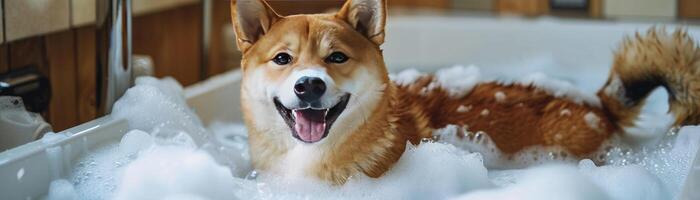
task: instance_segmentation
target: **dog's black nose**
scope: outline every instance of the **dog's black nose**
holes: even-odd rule
[[[296,81],[294,87],[294,91],[298,98],[305,102],[311,103],[319,100],[321,96],[325,93],[326,87],[325,82],[321,79],[317,77],[307,77],[305,76]]]

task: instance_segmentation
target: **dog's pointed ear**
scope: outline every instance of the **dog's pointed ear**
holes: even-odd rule
[[[386,19],[386,0],[348,0],[335,16],[346,21],[356,30],[365,36],[377,45],[381,45],[384,41],[384,37],[385,35],[384,30]]]
[[[231,15],[238,48],[243,52],[254,44],[260,37],[268,32],[272,24],[279,20],[281,18],[264,0],[231,0]]]

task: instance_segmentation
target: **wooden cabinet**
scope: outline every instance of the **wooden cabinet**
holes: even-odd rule
[[[603,11],[606,18],[616,18],[620,17],[625,18],[653,17],[660,18],[675,18],[677,15],[677,8],[678,2],[673,0],[603,0]]]
[[[72,12],[71,19],[71,27],[78,27],[92,24],[95,22],[96,14],[95,10],[96,6],[96,1],[102,1],[100,0],[71,0],[71,8]]]
[[[5,40],[10,41],[46,34],[63,30],[67,30],[70,26],[70,15],[69,0],[34,0],[30,1],[24,0],[4,0]]]

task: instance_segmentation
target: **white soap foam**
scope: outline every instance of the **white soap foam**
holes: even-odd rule
[[[426,94],[431,90],[439,87],[447,91],[452,98],[459,98],[469,93],[478,84],[495,80],[500,84],[505,85],[517,84],[527,86],[533,86],[542,91],[546,92],[552,96],[569,99],[574,102],[580,104],[584,103],[588,105],[596,106],[600,106],[600,102],[597,96],[593,93],[585,92],[570,82],[548,76],[546,74],[539,72],[534,73],[515,79],[510,78],[506,79],[502,78],[492,78],[482,75],[479,68],[473,65],[466,67],[459,65],[437,70],[434,75],[434,81],[423,90]],[[407,69],[394,75],[390,75],[391,79],[398,85],[409,85],[420,77],[426,75],[414,69]],[[505,93],[498,91],[494,94],[494,98],[499,102],[504,101],[507,97]]]
[[[475,66],[470,66],[466,67],[459,65],[439,70],[435,74],[435,81],[444,89],[449,93],[451,97],[455,98],[459,98],[467,94],[472,90],[474,86],[483,81],[480,72],[479,68]]]
[[[603,156],[608,162],[598,168],[592,161],[582,161],[576,166],[577,161],[558,149],[534,148],[509,158],[503,157],[485,132],[468,132],[467,127],[451,126],[436,131],[437,142],[425,142],[417,147],[410,145],[396,165],[380,178],[370,178],[360,174],[353,177],[344,185],[336,186],[310,179],[290,180],[261,172],[251,172],[246,130],[243,125],[216,123],[206,130],[185,104],[178,87],[164,86],[152,79],[145,79],[130,90],[131,96],[124,96],[122,108],[127,111],[114,111],[129,120],[130,128],[144,131],[133,130],[123,137],[121,143],[105,144],[80,158],[69,178],[80,199],[128,199],[137,198],[160,199],[279,199],[408,199],[445,198],[478,199],[493,197],[516,199],[539,199],[544,198],[567,199],[664,199],[676,197],[700,141],[700,127],[683,127],[678,133],[670,132],[657,142],[640,146],[625,146],[624,139],[612,143],[613,147],[604,149]],[[566,163],[539,167],[527,167],[552,162]],[[519,165],[525,169],[501,170]],[[48,136],[46,142],[51,143],[57,141]],[[162,136],[160,132],[177,133]],[[126,105],[145,109],[140,111]],[[202,138],[196,134],[208,134]],[[612,187],[627,184],[622,187]]]
[[[690,169],[692,160],[700,146],[700,126],[687,126],[677,130],[670,131],[655,143],[649,144],[630,144],[620,137],[614,137],[603,145],[600,151],[591,155],[597,162],[605,165],[596,168],[592,161],[588,160],[581,161],[580,166],[587,176],[591,176],[593,181],[602,185],[607,189],[608,185],[623,184],[627,181],[635,181],[618,190],[607,192],[611,194],[615,194],[613,199],[635,199],[640,196],[625,193],[643,190],[645,199],[667,199],[678,195]],[[484,164],[490,168],[492,173],[496,169],[525,168],[550,163],[574,163],[578,160],[571,157],[566,151],[556,148],[531,147],[511,156],[506,156],[498,150],[485,132],[470,132],[466,126],[450,125],[434,132],[440,142],[449,143],[466,150],[483,153],[485,159]],[[613,179],[619,183],[605,184],[612,176],[620,176]]]
[[[231,171],[231,173],[237,177],[245,177],[252,169],[250,162],[250,158],[248,140],[246,127],[242,124],[234,123],[213,122],[208,128],[215,139],[204,145],[201,147],[211,154],[217,162],[229,167]]]
[[[483,109],[480,114],[480,115],[484,116],[488,116],[490,113],[491,112],[487,109]]]
[[[124,135],[121,139],[119,146],[119,150],[122,154],[127,156],[132,155],[140,151],[151,147],[155,143],[153,137],[147,133],[143,131],[139,130],[131,130]]]
[[[402,86],[406,86],[411,84],[418,80],[421,77],[426,75],[427,74],[417,71],[419,70],[413,69],[407,69],[395,74],[390,74],[390,79],[395,83],[398,85]]]
[[[513,82],[514,83],[522,85],[530,85],[534,86],[538,89],[545,91],[549,94],[556,97],[565,98],[569,99],[576,103],[584,103],[588,105],[597,106],[601,106],[600,101],[596,95],[594,94],[584,92],[576,86],[570,82],[550,77],[545,74],[540,72],[541,73],[533,73]],[[500,81],[505,84],[511,81]]]
[[[470,106],[468,106],[460,105],[457,109],[456,111],[459,112],[467,112],[471,110],[472,108],[471,104]]]
[[[79,159],[71,175],[72,182],[75,186],[80,199],[164,199],[197,197],[203,199],[229,199],[224,197],[232,195],[231,183],[234,179],[228,166],[218,164],[209,153],[186,144],[171,143],[159,144],[155,143],[152,135],[139,130],[132,130],[123,136],[120,143],[104,144]]]
[[[589,112],[584,115],[584,120],[589,127],[595,129],[599,129],[600,119],[596,114],[592,112]]]
[[[236,188],[233,177],[228,168],[217,164],[209,154],[201,150],[194,149],[184,146],[172,146],[160,146],[140,152],[137,158],[125,168],[124,173],[115,194],[114,199],[134,200],[139,199],[161,199],[176,196],[181,198],[186,197],[196,197],[202,199],[231,199]]]
[[[670,193],[675,197],[680,191],[685,178],[690,170],[692,160],[700,146],[700,126],[686,126],[679,129],[674,129],[665,134],[658,140],[653,143],[638,145],[626,143],[622,138],[614,138],[604,146],[605,151],[602,151],[594,158],[608,166],[619,167],[631,165],[639,165],[660,179]]]
[[[117,187],[124,170],[124,166],[131,162],[133,158],[120,152],[119,143],[115,143],[101,144],[97,149],[90,149],[87,154],[83,155],[76,161],[72,171],[68,178],[75,187],[76,192],[78,193],[79,199],[111,199],[112,195]]]
[[[121,146],[107,145],[88,156],[87,165],[82,165],[73,173],[80,174],[91,172],[86,179],[95,180],[94,176],[101,176],[104,181],[109,180],[110,184],[93,183],[80,179],[83,176],[74,176],[74,182],[77,186],[77,192],[82,199],[151,199],[174,198],[217,199],[280,199],[408,199],[445,198],[461,194],[476,189],[493,187],[487,176],[487,170],[484,166],[480,154],[466,152],[451,145],[429,142],[416,147],[409,144],[405,153],[395,166],[381,178],[375,179],[360,175],[353,177],[343,186],[334,186],[311,179],[296,179],[292,180],[270,175],[261,175],[255,180],[248,180],[234,176],[227,167],[218,163],[205,151],[178,145],[155,145],[150,148],[141,150],[134,158],[125,158],[120,152]],[[125,168],[110,164],[103,166],[97,163],[115,163],[110,159],[115,159],[127,163]],[[116,190],[111,184],[117,182]],[[104,156],[101,160],[93,156]],[[76,184],[76,180],[83,181]]]
[[[466,152],[446,144],[428,142],[415,147],[409,144],[405,153],[393,168],[380,178],[370,178],[363,175],[357,175],[353,177],[345,184],[341,186],[335,186],[312,179],[295,179],[291,180],[279,177],[261,174],[254,180],[238,180],[241,184],[237,197],[241,199],[442,199],[476,189],[488,188],[493,186],[488,179],[486,168],[482,165],[481,155]]]
[[[500,91],[496,91],[498,92],[494,93],[494,96],[497,102],[503,102],[505,101],[507,97],[504,92]]]
[[[494,141],[488,135],[488,133],[481,131],[471,131],[468,126],[449,125],[445,127],[432,132],[438,142],[454,145],[466,151],[477,152],[483,156],[485,166],[494,169],[506,169],[521,168],[548,163],[559,162],[567,162],[571,163],[577,161],[569,153],[558,147],[540,147],[536,146],[525,149],[517,153],[510,155],[505,154],[498,149]]]
[[[55,180],[50,183],[49,190],[48,194],[46,198],[48,200],[77,200],[78,198],[77,194],[74,188],[72,182],[71,184],[68,180],[62,179],[58,179],[56,180]]]
[[[621,200],[643,200],[670,199],[671,195],[658,177],[648,171],[643,167],[639,165],[613,166],[605,166],[597,167],[591,160],[585,159],[580,162],[579,167],[579,171],[588,177],[605,191],[612,199]]]
[[[569,109],[562,109],[560,112],[560,116],[571,116],[572,113],[571,112]]]
[[[221,199],[232,194],[230,185],[223,184],[218,188],[210,186],[208,181],[224,180],[229,182],[233,180],[231,173],[246,174],[251,170],[247,151],[247,136],[244,126],[238,124],[239,130],[230,125],[224,125],[220,128],[214,127],[214,137],[210,138],[210,134],[202,125],[199,119],[186,104],[181,86],[171,79],[160,80],[150,77],[143,77],[136,80],[136,85],[128,90],[116,104],[112,115],[117,119],[126,119],[133,130],[126,133],[119,143],[100,144],[95,150],[84,147],[86,154],[79,158],[69,177],[80,199],[132,199],[139,196],[146,199],[201,197],[205,199]],[[50,159],[59,164],[65,149],[59,146],[46,149]],[[47,134],[43,141],[48,144],[54,144],[65,136],[56,134]],[[220,187],[226,187],[227,194],[211,197],[210,190],[225,191]],[[52,166],[52,174],[57,177],[62,177],[61,168]],[[178,177],[182,179],[180,184],[170,182]],[[160,168],[154,168],[153,164],[161,163]],[[142,182],[139,178],[150,180],[150,182]],[[217,156],[217,163],[211,156]]]
[[[379,180],[385,183],[380,183],[383,187],[398,188],[402,188],[401,191],[396,191],[401,195],[399,199],[429,199],[434,198],[441,199],[460,194],[471,190],[491,187],[492,185],[488,179],[487,170],[483,164],[482,156],[480,154],[470,153],[459,149],[454,146],[440,143],[425,142],[416,147],[409,145],[399,161],[385,176]]]
[[[180,85],[172,79],[159,80],[152,77],[140,77],[136,79],[136,85],[128,90],[114,105],[111,115],[117,119],[127,119],[130,129],[137,129],[156,134],[156,141],[159,138],[166,138],[166,141],[174,141],[180,143],[188,143],[203,144],[207,139],[208,135],[201,122],[191,109],[187,105]],[[179,138],[175,140],[168,140],[167,138]]]
[[[546,199],[569,200],[588,200],[590,199],[603,200],[609,199],[605,191],[585,176],[578,172],[575,167],[564,165],[547,165],[512,173],[519,173],[517,180],[513,183],[497,189],[479,190],[471,192],[452,199],[459,200],[486,200],[490,199],[519,200],[539,200]]]

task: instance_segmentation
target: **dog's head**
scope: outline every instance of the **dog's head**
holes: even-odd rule
[[[242,99],[247,124],[250,128],[274,138],[298,144],[318,144],[340,139],[354,131],[367,119],[379,102],[389,81],[379,46],[383,43],[386,6],[385,0],[350,0],[335,14],[326,14],[279,16],[264,0],[239,0],[232,4],[232,16],[238,47],[243,54],[242,67],[243,74]]]

